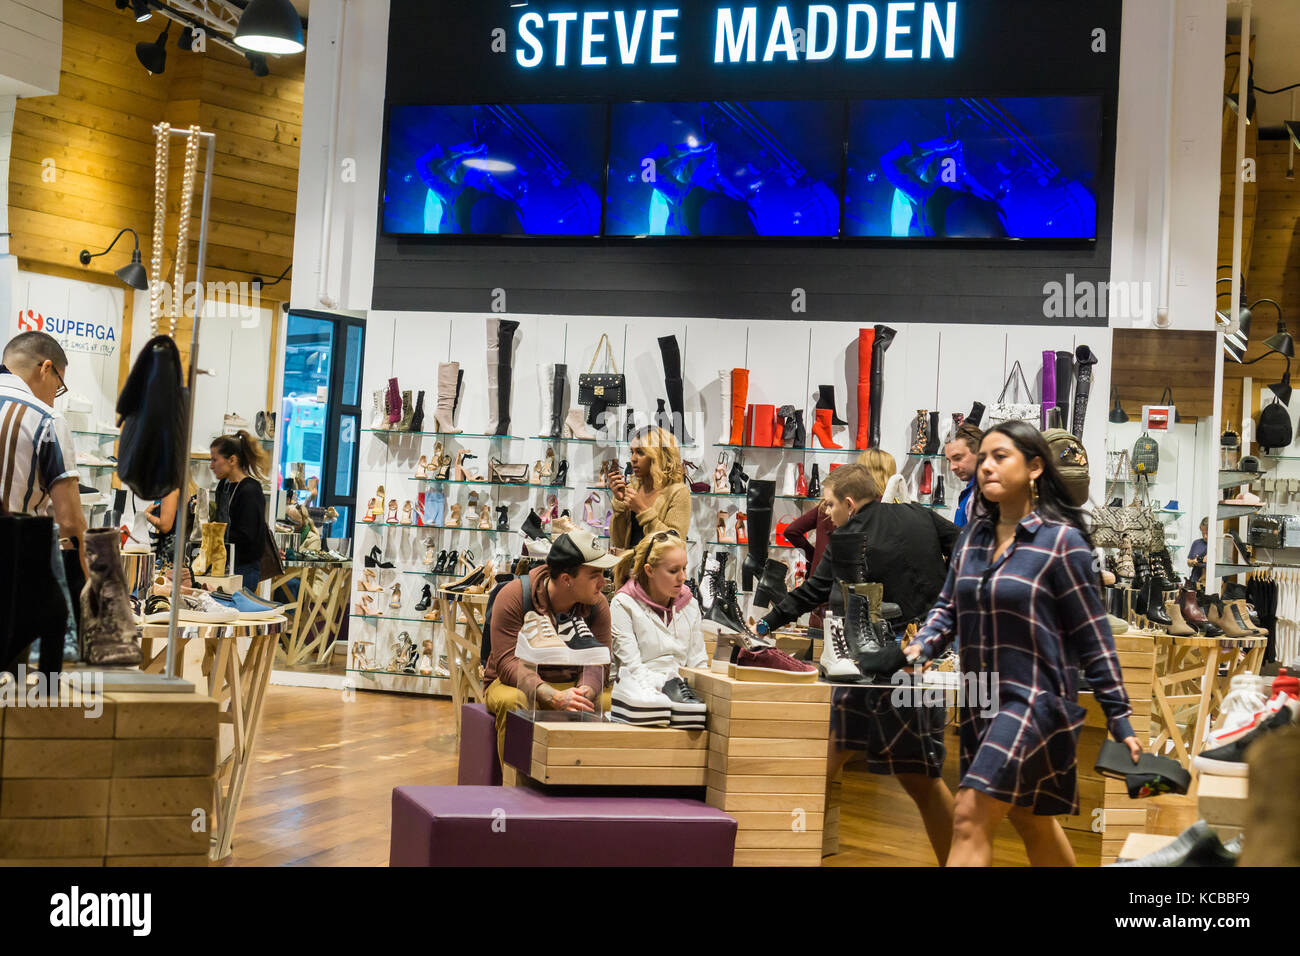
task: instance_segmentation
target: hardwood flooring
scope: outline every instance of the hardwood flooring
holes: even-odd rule
[[[228,866],[314,865],[319,866],[384,866],[388,861],[391,790],[396,786],[412,784],[451,785],[456,781],[456,747],[450,701],[361,691],[348,701],[339,690],[271,686]],[[823,861],[828,866],[932,866],[937,865],[914,805],[894,779],[870,774],[851,765],[845,771],[839,854]],[[1004,824],[995,846],[995,866],[1024,866],[1027,862],[1020,841],[1009,824]],[[1097,866],[1099,845],[1080,834],[1074,845],[1079,866]],[[945,776],[956,786],[956,757],[950,752]],[[1185,811],[1169,820],[1169,833],[1182,830]]]

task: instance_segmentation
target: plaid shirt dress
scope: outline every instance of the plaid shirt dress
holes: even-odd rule
[[[1093,554],[1082,535],[1070,525],[1046,521],[1033,511],[1018,526],[1011,544],[997,562],[991,560],[995,547],[995,529],[986,518],[972,523],[952,560],[944,590],[916,637],[926,659],[936,658],[956,636],[962,672],[968,683],[973,675],[986,676],[991,690],[996,686],[995,710],[978,700],[964,700],[959,711],[962,785],[1043,815],[1077,814],[1076,746],[1085,711],[1077,702],[1079,664],[1118,741],[1134,734],[1128,719],[1131,713],[1112,636],[1101,600]]]

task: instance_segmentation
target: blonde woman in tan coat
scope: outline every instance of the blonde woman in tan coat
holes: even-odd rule
[[[689,486],[685,483],[679,448],[673,435],[665,429],[652,426],[640,430],[634,435],[631,446],[632,479],[627,482],[619,472],[610,472],[605,479],[611,493],[613,515],[610,527],[611,548],[618,550],[633,547],[646,536],[669,529],[674,530],[685,542],[689,531],[691,506]]]

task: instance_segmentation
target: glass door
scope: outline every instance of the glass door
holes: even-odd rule
[[[354,511],[360,413],[360,373],[364,347],[364,323],[360,320],[315,312],[293,311],[288,314],[282,387],[279,484],[286,503],[306,504],[317,516],[333,506],[339,518],[321,529],[324,536],[335,537],[334,528],[350,528]]]

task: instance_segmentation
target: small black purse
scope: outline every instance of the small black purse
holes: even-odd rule
[[[587,373],[579,374],[578,403],[583,406],[602,405],[606,407],[623,405],[626,401],[626,387],[625,376],[616,369],[611,346],[607,334],[602,333]],[[605,373],[593,373],[593,369],[601,354],[602,343],[604,347],[608,369]]]

